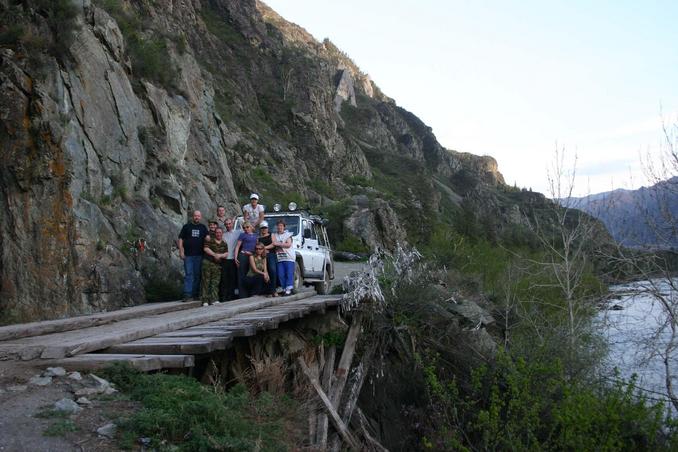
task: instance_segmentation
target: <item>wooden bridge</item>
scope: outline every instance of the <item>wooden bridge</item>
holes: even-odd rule
[[[32,360],[40,364],[65,367],[72,370],[90,370],[106,366],[114,362],[125,362],[140,370],[147,371],[168,368],[189,368],[195,366],[195,355],[203,355],[228,348],[235,338],[253,336],[259,331],[277,328],[279,324],[336,306],[342,296],[320,296],[308,290],[289,297],[275,298],[254,297],[202,308],[200,302],[174,302],[146,304],[110,312],[64,319],[0,327],[0,360]]]

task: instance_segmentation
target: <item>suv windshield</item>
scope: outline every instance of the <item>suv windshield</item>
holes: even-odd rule
[[[270,216],[266,215],[265,219],[269,224],[269,228],[271,232],[275,232],[277,229],[276,223],[281,219],[285,222],[287,230],[295,237],[299,232],[299,216],[290,216],[280,215]]]

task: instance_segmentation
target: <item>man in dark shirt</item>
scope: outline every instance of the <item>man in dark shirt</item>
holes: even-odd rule
[[[184,225],[179,235],[178,243],[180,256],[184,261],[185,277],[183,291],[185,301],[191,298],[198,299],[200,292],[200,282],[204,243],[205,239],[208,235],[208,230],[206,226],[200,223],[202,216],[200,211],[197,210],[192,213],[192,222],[188,223]]]

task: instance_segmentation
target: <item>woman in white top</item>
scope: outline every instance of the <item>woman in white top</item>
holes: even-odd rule
[[[294,285],[295,256],[295,252],[292,246],[292,235],[289,231],[285,230],[286,223],[281,219],[276,224],[277,232],[272,234],[272,244],[275,250],[277,258],[277,273],[280,286],[284,292],[285,296],[291,295]]]

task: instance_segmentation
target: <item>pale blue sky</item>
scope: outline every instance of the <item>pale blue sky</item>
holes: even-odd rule
[[[571,154],[577,153],[580,179],[576,191],[581,194],[643,184],[639,166],[639,154],[657,150],[661,135],[661,110],[667,120],[676,121],[678,108],[678,1],[449,1],[345,0],[340,2],[321,0],[268,0],[268,4],[285,18],[305,28],[319,40],[328,37],[370,75],[383,91],[432,127],[439,141],[447,148],[495,157],[507,182],[546,192],[546,171],[557,143]]]

